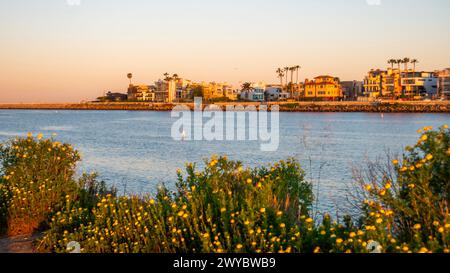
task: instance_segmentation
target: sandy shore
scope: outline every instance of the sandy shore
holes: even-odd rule
[[[269,103],[268,106],[279,105],[280,111],[285,112],[367,112],[390,113],[450,113],[450,101],[412,102],[386,101],[381,103],[359,102],[297,102]],[[193,110],[193,103],[178,104],[156,103],[132,102],[119,102],[115,103],[0,103],[0,109],[33,110],[96,110],[100,111],[105,110],[138,111],[170,111],[177,105],[186,105]],[[259,109],[260,103],[239,103],[216,103],[215,105],[220,106],[223,110],[227,106],[238,105],[246,106],[254,106]]]

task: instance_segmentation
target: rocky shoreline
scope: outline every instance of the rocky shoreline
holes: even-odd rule
[[[382,102],[378,103],[362,102],[303,102],[281,103],[269,103],[268,106],[279,105],[281,112],[356,112],[379,113],[450,113],[450,102],[396,102]],[[176,105],[184,105],[188,107],[192,110],[195,106],[191,103],[173,104],[162,103],[118,102],[116,103],[48,103],[42,104],[34,103],[12,104],[0,104],[0,109],[5,110],[7,109],[12,110],[87,110],[104,111],[108,110],[119,111],[171,111]],[[227,106],[245,106],[243,107],[254,106],[257,110],[263,104],[257,103],[215,103],[224,110]]]

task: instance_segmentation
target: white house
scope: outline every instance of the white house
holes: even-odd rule
[[[261,88],[252,88],[248,90],[246,90],[241,92],[240,96],[242,100],[257,102],[261,102],[265,101],[265,97],[264,94],[265,90]]]
[[[274,101],[285,100],[290,98],[290,94],[283,91],[281,87],[267,87],[265,91],[266,100],[269,101]]]

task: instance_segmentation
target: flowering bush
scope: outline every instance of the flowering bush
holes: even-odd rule
[[[41,251],[66,251],[66,244],[71,241],[80,241],[84,252],[199,252],[203,253],[216,252],[266,252],[295,251],[291,242],[300,240],[298,225],[299,218],[305,219],[313,198],[311,186],[303,180],[303,172],[295,161],[280,162],[268,168],[243,169],[241,163],[230,161],[223,157],[207,162],[207,166],[203,172],[197,172],[194,165],[187,165],[187,178],[183,178],[180,171],[176,192],[171,192],[165,187],[160,188],[156,198],[116,198],[110,194],[100,201],[90,214],[87,209],[67,207],[53,218],[51,229],[43,238],[40,245]]]
[[[407,147],[406,152],[401,160],[394,159],[390,168],[394,171],[394,175],[389,174],[389,170],[385,170],[381,178],[369,182],[364,186],[368,196],[364,206],[365,215],[363,221],[367,227],[372,228],[378,235],[377,240],[387,246],[389,251],[401,250],[406,252],[412,250],[448,252],[450,240],[448,232],[450,227],[449,223],[450,163],[450,131],[446,125],[433,132],[431,126],[419,130],[421,137],[418,143],[413,147]],[[399,246],[394,243],[398,241],[407,242],[409,246]],[[393,243],[390,248],[388,246]]]
[[[30,133],[27,138],[16,139],[9,142],[0,147],[1,172],[3,176],[0,182],[0,217],[3,231],[7,231],[9,235],[21,235],[30,234],[46,222],[49,216],[62,208],[65,202],[73,198],[76,184],[73,179],[75,164],[79,159],[78,153],[68,144],[62,144],[51,139],[43,139],[41,134],[34,138]]]
[[[188,164],[185,176],[179,171],[175,192],[162,185],[155,196],[139,197],[118,197],[102,183],[97,182],[95,175],[84,175],[77,183],[73,178],[73,166],[79,156],[69,147],[50,140],[35,140],[31,137],[14,141],[12,145],[2,146],[3,175],[0,198],[0,224],[8,223],[8,227],[17,227],[17,223],[32,223],[32,231],[40,224],[48,222],[48,228],[37,244],[37,249],[42,252],[68,252],[67,245],[71,240],[81,243],[81,251],[87,253],[231,253],[367,253],[371,252],[400,253],[427,253],[434,252],[449,253],[450,229],[448,206],[449,199],[450,132],[447,125],[435,131],[427,127],[420,131],[422,139],[414,146],[407,149],[401,160],[393,160],[386,169],[380,168],[380,175],[371,175],[368,181],[362,181],[365,200],[358,205],[362,213],[357,224],[348,216],[340,224],[326,214],[319,219],[312,219],[310,213],[313,197],[311,185],[304,180],[304,172],[295,160],[282,161],[271,166],[245,170],[240,162],[230,161],[225,157],[213,158],[206,162],[205,169],[199,172],[194,164]],[[45,189],[51,186],[51,192]]]

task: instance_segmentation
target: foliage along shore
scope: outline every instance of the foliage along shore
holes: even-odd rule
[[[106,187],[105,183],[97,181],[96,175],[84,175],[80,178],[75,178],[75,167],[80,158],[79,153],[70,145],[47,139],[40,135],[14,139],[0,146],[0,231],[12,236],[43,232],[43,237],[34,244],[38,252],[71,252],[67,247],[70,242],[79,242],[83,253],[366,253],[370,252],[391,253],[450,253],[450,217],[449,210],[450,180],[450,131],[447,124],[437,130],[423,128],[417,145],[407,147],[403,157],[388,162],[384,167],[371,168],[370,177],[358,179],[360,187],[353,190],[361,196],[358,200],[359,217],[345,217],[341,223],[327,214],[312,216],[314,197],[311,183],[305,180],[305,174],[297,161],[291,159],[263,167],[244,168],[240,162],[231,161],[224,157],[212,157],[203,170],[197,170],[195,164],[187,164],[185,174],[178,170],[178,180],[173,190],[161,185],[156,196],[117,196],[115,189]]]
[[[281,112],[357,112],[380,113],[450,113],[450,102],[444,101],[418,102],[388,101],[379,103],[361,102],[284,102],[268,103],[268,105],[279,105]],[[57,103],[53,104],[47,103],[0,104],[0,109],[7,110],[101,110],[136,111],[170,111],[178,104],[162,103],[126,102],[112,102],[98,103],[90,102],[88,103]],[[214,103],[223,109],[228,105],[255,106],[258,110],[261,103],[239,102],[232,103]],[[193,109],[193,103],[180,103]]]

